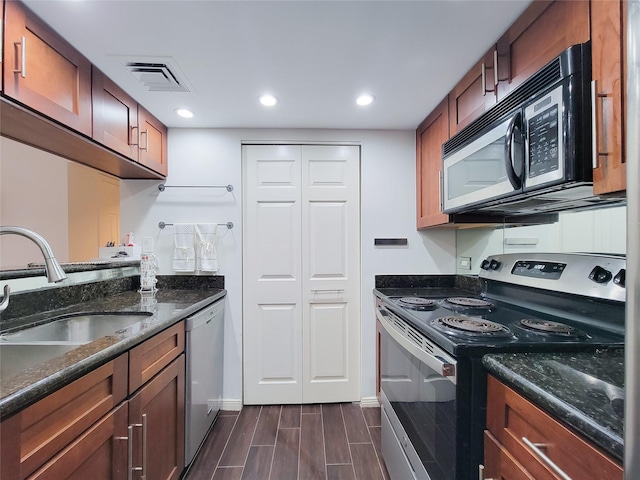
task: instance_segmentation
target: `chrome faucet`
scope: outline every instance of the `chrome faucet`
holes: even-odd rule
[[[44,257],[45,265],[45,271],[49,282],[54,283],[60,282],[66,278],[66,274],[56,259],[54,254],[48,242],[40,235],[28,229],[15,226],[0,226],[0,235],[13,234],[23,236],[33,241],[40,249]],[[10,289],[8,285],[4,286],[4,296],[0,305],[0,312],[6,309],[9,303]]]

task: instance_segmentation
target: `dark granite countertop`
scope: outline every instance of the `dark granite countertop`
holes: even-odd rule
[[[557,419],[576,430],[619,460],[623,460],[624,391],[624,348],[578,353],[532,353],[492,354],[483,356],[483,363],[489,372]]]
[[[478,277],[474,276],[458,275],[446,275],[436,274],[434,275],[376,275],[374,294],[379,297],[392,296],[407,296],[446,297],[463,293],[478,295],[481,291],[481,282]]]
[[[39,324],[53,317],[81,312],[151,312],[151,316],[141,317],[141,321],[113,336],[106,336],[87,344],[78,347],[54,359],[7,377],[0,376],[0,416],[5,417],[21,409],[76,379],[138,344],[153,335],[185,318],[226,295],[226,290],[219,288],[202,288],[198,289],[179,288],[160,290],[154,295],[145,294],[144,298],[138,291],[128,291],[29,316],[21,319],[21,325]]]

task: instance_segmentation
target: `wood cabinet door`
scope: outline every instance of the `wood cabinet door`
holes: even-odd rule
[[[489,431],[485,431],[484,438],[484,476],[479,477],[494,480],[536,480],[495,438]]]
[[[589,26],[589,0],[562,1],[564,0],[550,1],[534,1],[498,41],[498,101],[514,89],[567,48],[572,45],[588,41],[590,37]]]
[[[114,407],[126,398],[128,356],[126,353],[51,394],[2,422],[0,430],[0,450],[1,454],[0,471],[2,478],[24,479],[37,470],[82,435]]]
[[[133,426],[133,443],[134,447],[133,462],[134,467],[142,467],[141,475],[148,479],[161,480],[177,480],[184,469],[184,462],[185,362],[184,354],[175,360],[165,369],[150,381],[129,400],[129,424]]]
[[[449,223],[449,216],[442,213],[441,206],[442,147],[443,143],[449,139],[448,96],[432,112],[422,123],[416,131],[416,171],[417,229],[445,224]]]
[[[452,90],[449,94],[449,108],[450,136],[454,135],[490,108],[497,103],[497,70],[494,65],[497,58],[497,50],[494,46],[482,57]]]
[[[185,338],[185,322],[181,321],[154,336],[129,351],[129,394],[133,394],[138,389],[168,365],[179,355],[184,352]]]
[[[23,104],[87,136],[91,136],[92,131],[91,118],[91,63],[18,1],[7,1],[5,11],[4,78],[4,93]]]
[[[138,103],[94,66],[92,72],[93,131],[93,139],[123,155],[136,161],[139,157],[138,142]]]
[[[123,403],[113,411],[107,415],[40,469],[31,476],[28,480],[58,480],[63,478],[70,480],[125,480],[127,476],[127,426],[128,414],[127,403]]]
[[[167,128],[147,111],[139,105],[138,110],[139,136],[139,162],[143,165],[165,176],[168,174],[167,157]]]
[[[592,0],[591,4],[592,86],[594,98],[594,149],[595,167],[593,171],[594,193],[600,195],[626,191],[626,167],[624,151],[624,85],[625,77],[623,52],[626,44],[623,23],[625,2],[614,0]]]

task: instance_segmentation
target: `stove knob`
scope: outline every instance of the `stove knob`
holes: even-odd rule
[[[490,262],[488,259],[484,259],[486,260],[483,260],[480,266],[482,270],[488,270],[490,267]]]
[[[603,284],[609,282],[612,278],[612,273],[609,271],[599,266],[595,266],[589,275],[589,279],[597,283]]]
[[[497,270],[500,268],[501,264],[502,263],[498,261],[494,259],[490,261],[489,268],[493,270]]]
[[[625,269],[621,269],[614,277],[613,279],[613,283],[621,287],[626,287],[626,271]]]

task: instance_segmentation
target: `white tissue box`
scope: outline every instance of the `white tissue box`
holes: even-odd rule
[[[117,246],[113,247],[99,247],[99,259],[107,259],[115,261],[140,260],[141,258],[141,246]],[[126,255],[119,253],[124,251]]]

